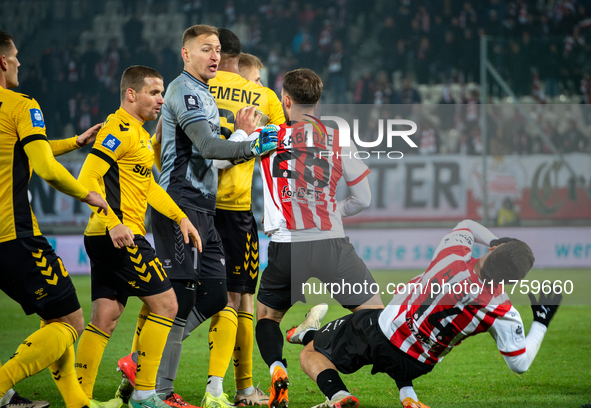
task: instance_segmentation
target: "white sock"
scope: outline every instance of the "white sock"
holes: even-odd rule
[[[130,398],[136,401],[141,401],[146,399],[150,397],[156,393],[155,389],[149,390],[138,390],[134,389]]]
[[[7,405],[10,401],[12,397],[15,393],[15,392],[12,388],[6,392],[2,398],[0,398],[0,406],[2,406]]]
[[[207,383],[206,392],[209,392],[212,396],[217,398],[221,396],[223,392],[223,379],[222,377],[214,376],[210,376]]]
[[[255,388],[254,386],[250,386],[250,387],[243,389],[237,389],[237,394],[240,395],[250,395],[254,393],[255,392]]]
[[[334,394],[330,399],[331,401],[336,399],[340,399],[353,395],[347,391],[343,390],[341,390]]]
[[[275,367],[281,367],[286,373],[287,375],[287,370],[282,361],[275,361],[270,367],[270,375],[273,376],[274,371]]]
[[[400,394],[400,402],[401,402],[405,399],[411,397],[414,401],[418,401],[418,398],[412,386],[406,386],[404,387],[403,387],[399,390]]]

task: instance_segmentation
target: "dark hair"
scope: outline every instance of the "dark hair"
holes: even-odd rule
[[[212,26],[206,25],[194,25],[185,30],[182,40],[182,46],[185,47],[187,42],[203,34],[215,35],[219,37],[218,29]]]
[[[10,34],[2,30],[0,30],[0,55],[6,55],[6,53],[10,50],[14,39],[13,38]]]
[[[145,84],[145,78],[156,78],[163,79],[162,75],[156,70],[152,68],[138,65],[134,65],[126,69],[123,73],[120,84],[120,97],[122,101],[124,99],[128,88],[131,88],[137,92],[141,91]]]
[[[520,280],[525,277],[534,264],[535,258],[531,249],[525,242],[518,240],[514,240],[498,246],[487,256],[481,270],[481,278],[498,283],[504,280]]]
[[[246,53],[242,53],[240,54],[239,63],[239,70],[241,70],[249,68],[256,68],[260,70],[264,68],[264,66],[262,62],[261,62],[259,58],[251,54]]]
[[[241,53],[242,49],[240,40],[233,32],[225,28],[218,28],[219,37],[221,48],[221,52],[228,55],[230,57],[238,57]]]
[[[322,94],[323,84],[319,76],[312,70],[305,68],[300,68],[286,73],[283,79],[283,91],[290,96],[294,103],[298,104],[313,105],[317,104]]]

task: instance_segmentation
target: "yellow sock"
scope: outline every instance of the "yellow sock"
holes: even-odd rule
[[[61,322],[55,322],[46,325],[29,336],[17,349],[15,355],[0,368],[0,396],[5,394],[12,386],[25,378],[30,376],[46,368],[51,364],[58,360],[75,341],[77,338],[77,332],[71,325]]]
[[[67,408],[78,408],[86,406],[90,408],[90,397],[85,392],[78,381],[75,365],[76,358],[73,344],[66,351],[59,360],[50,365],[50,372],[63,398]],[[81,347],[79,343],[78,349]],[[92,386],[90,390],[92,394]]]
[[[252,378],[252,374],[253,364],[252,360],[253,356],[253,314],[246,312],[238,311],[238,326],[234,351],[233,354],[233,362],[235,375],[236,389],[245,389],[253,385]]]
[[[77,348],[75,371],[84,392],[90,398],[92,398],[94,386],[100,363],[106,346],[109,340],[110,336],[92,324],[89,324],[80,337]]]
[[[232,307],[225,307],[223,310],[215,314],[211,319],[209,334],[210,355],[209,364],[208,375],[221,377],[223,378],[227,369],[229,360],[231,359],[234,348],[238,322],[237,313]]]
[[[133,339],[131,351],[133,353],[138,350],[138,344],[139,336],[145,323],[147,318],[150,313],[149,307],[145,304],[143,304],[138,316],[138,320],[137,320],[135,333]]]
[[[151,313],[147,317],[147,318],[140,335],[138,337],[138,361],[135,390],[150,390],[155,389],[157,373],[166,341],[174,320]]]

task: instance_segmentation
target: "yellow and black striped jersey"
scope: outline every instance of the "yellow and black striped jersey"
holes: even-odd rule
[[[143,123],[121,108],[108,117],[98,134],[93,149],[88,156],[80,172],[79,179],[82,184],[92,190],[101,192],[111,208],[108,215],[92,213],[85,234],[90,236],[105,235],[108,230],[122,223],[131,229],[134,234],[145,235],[144,221],[148,203],[164,214],[178,222],[186,216],[154,180],[152,170],[154,156],[149,134],[143,127]]]
[[[28,184],[33,168],[55,188],[78,199],[82,199],[88,195],[88,190],[78,183],[73,176],[54,159],[54,155],[62,154],[77,148],[76,138],[48,142],[43,115],[37,102],[31,97],[0,87],[0,242],[26,237],[41,235],[36,218],[29,203],[28,192]]]
[[[219,111],[222,137],[228,138],[234,131],[234,119],[237,111],[248,105],[256,105],[261,112],[269,116],[270,123],[279,125],[284,123],[285,119],[281,103],[274,91],[266,87],[262,87],[245,79],[238,74],[225,71],[218,71],[217,76],[209,81],[209,89],[216,101]],[[219,170],[216,206],[221,209],[239,211],[249,210],[251,206],[251,188],[255,160],[251,160],[247,162],[228,169]]]

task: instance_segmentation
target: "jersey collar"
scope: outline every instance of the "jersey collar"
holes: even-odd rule
[[[196,78],[186,70],[183,70],[182,74],[185,74],[195,82],[204,88],[208,90],[209,88],[209,86]]]
[[[123,120],[127,122],[133,123],[141,127],[143,126],[144,122],[141,121],[134,117],[122,108],[121,107],[116,111],[116,115],[122,119]]]

